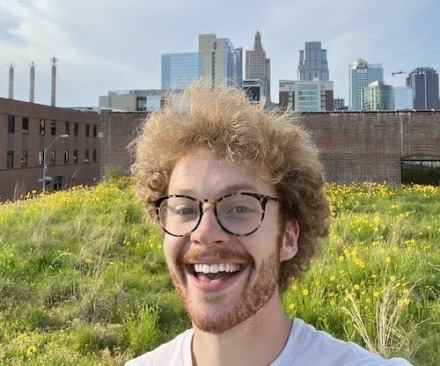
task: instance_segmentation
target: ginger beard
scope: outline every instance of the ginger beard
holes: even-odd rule
[[[186,287],[182,282],[181,275],[170,269],[170,274],[175,287],[192,322],[197,328],[205,332],[216,334],[220,334],[234,327],[249,318],[265,305],[273,295],[278,285],[280,266],[280,255],[279,250],[281,243],[281,235],[278,235],[277,242],[273,252],[268,255],[266,259],[262,261],[258,264],[258,269],[252,260],[250,273],[248,274],[246,286],[243,293],[235,295],[233,303],[220,305],[220,311],[216,307],[217,303],[222,303],[222,299],[223,295],[214,296],[210,295],[203,299],[203,304],[201,304],[199,299],[195,304]],[[183,271],[181,265],[177,265],[176,268],[181,272]],[[222,258],[228,257],[226,250]]]

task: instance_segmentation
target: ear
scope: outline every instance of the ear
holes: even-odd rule
[[[297,221],[288,221],[285,226],[285,227],[280,248],[280,262],[286,261],[292,258],[297,254],[298,248],[298,240],[300,229],[299,225]]]

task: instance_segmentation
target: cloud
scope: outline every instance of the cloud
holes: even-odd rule
[[[435,0],[372,0],[367,3],[358,3],[347,0],[328,2],[309,0],[305,3],[288,0],[256,0],[252,3],[228,0],[222,2],[209,0],[126,0],[122,2],[103,0],[80,0],[70,1],[48,0],[0,0],[0,64],[6,65],[0,71],[0,96],[5,96],[8,65],[12,62],[16,65],[17,89],[18,94],[28,79],[30,61],[37,64],[37,76],[41,78],[38,96],[49,95],[50,59],[54,55],[59,59],[58,74],[58,101],[62,106],[89,104],[97,105],[99,96],[113,89],[154,89],[160,87],[160,62],[162,53],[197,52],[199,33],[214,33],[219,37],[229,38],[236,47],[243,47],[244,51],[252,48],[256,30],[260,31],[264,49],[271,60],[272,96],[277,100],[279,79],[296,79],[299,51],[307,41],[320,41],[327,51],[331,78],[335,81],[335,95],[348,96],[348,66],[360,56],[372,63],[382,63],[390,83],[397,79],[390,77],[391,72],[397,70],[409,71],[418,66],[439,67],[439,50],[435,42],[440,36],[437,18],[440,6]],[[25,100],[28,93],[25,86],[22,95]]]

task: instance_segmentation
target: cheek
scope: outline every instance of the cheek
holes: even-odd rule
[[[165,235],[164,239],[163,240],[163,249],[166,260],[168,264],[176,263],[175,262],[178,254],[179,248],[178,239],[180,238],[175,238],[168,235]]]

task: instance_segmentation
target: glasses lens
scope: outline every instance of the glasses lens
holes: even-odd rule
[[[199,219],[199,205],[197,200],[184,197],[169,197],[163,201],[159,209],[159,219],[162,226],[167,232],[173,235],[181,236],[190,233],[195,227]]]
[[[227,196],[217,203],[217,216],[219,221],[224,228],[230,232],[237,235],[247,235],[255,231],[260,226],[264,213],[260,202],[258,198],[249,195],[241,194],[233,194],[235,195]]]

